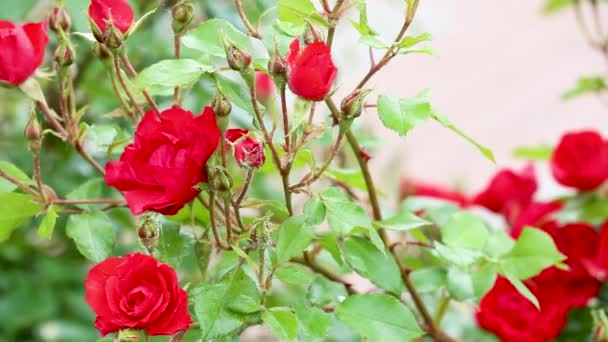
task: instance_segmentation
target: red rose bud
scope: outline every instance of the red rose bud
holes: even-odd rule
[[[265,151],[263,143],[259,140],[251,137],[246,136],[239,142],[235,145],[234,154],[235,159],[238,165],[243,168],[249,169],[253,168],[257,168],[264,164],[265,160]]]
[[[62,31],[66,32],[70,28],[71,24],[71,20],[69,15],[65,8],[61,7],[54,8],[49,16],[48,21],[49,27],[52,31],[57,32]]]
[[[285,59],[280,53],[278,43],[275,42],[275,47],[274,52],[268,64],[268,71],[272,77],[276,80],[279,78],[286,79],[287,71],[287,63]]]
[[[257,98],[260,102],[264,103],[268,103],[272,98],[275,91],[274,84],[272,80],[269,75],[261,71],[257,71],[255,74],[255,86]]]
[[[147,212],[140,216],[137,222],[136,226],[138,229],[138,235],[143,244],[151,255],[157,247],[160,233],[160,224],[159,219],[156,213],[151,212]]]
[[[212,99],[212,104],[213,112],[219,117],[225,117],[229,116],[232,110],[232,106],[230,101],[221,91],[217,90],[213,100]]]
[[[126,147],[119,160],[106,163],[105,183],[124,192],[127,203],[133,214],[138,215],[148,210],[167,215],[174,215],[201,192],[195,187],[202,182],[207,182],[206,165],[207,161],[218,147],[221,132],[217,124],[215,115],[210,107],[206,107],[203,113],[197,116],[177,106],[172,107],[160,113],[160,117],[152,110],[147,112],[138,126],[135,133],[134,142]]]
[[[251,55],[242,49],[238,47],[233,43],[224,35],[224,46],[228,64],[230,68],[236,71],[243,71],[248,68],[251,63]]]
[[[41,64],[44,58],[45,50],[49,40],[47,34],[46,22],[36,23],[28,23],[23,25],[15,24],[9,21],[0,21],[0,81],[8,82],[13,85],[19,85],[31,76]]]
[[[582,191],[592,190],[600,186],[608,177],[608,143],[597,132],[591,131],[579,131],[565,134],[561,139],[551,158],[551,168],[554,178],[562,185],[575,188]]]
[[[212,189],[219,192],[223,192],[228,191],[232,187],[233,183],[232,179],[226,170],[222,167],[214,167],[210,172],[210,182]]]
[[[341,113],[344,119],[353,119],[361,115],[362,111],[363,111],[365,98],[370,94],[372,90],[368,89],[359,89],[354,92],[345,98],[343,100],[341,104]]]
[[[55,48],[54,57],[54,61],[61,67],[66,67],[72,65],[74,60],[74,50],[72,46],[67,42],[63,42]]]
[[[309,22],[308,22],[306,30],[304,34],[304,40],[306,44],[310,45],[319,42],[323,42],[324,38],[321,32],[320,32]]]
[[[146,331],[147,335],[173,335],[180,331],[187,330],[192,322],[188,309],[188,293],[180,288],[175,270],[168,265],[160,262],[151,256],[138,253],[128,254],[124,257],[111,257],[92,267],[88,273],[85,281],[86,295],[86,301],[96,315],[95,326],[102,336],[129,329]]]
[[[324,42],[319,42],[309,45],[303,50],[300,49],[300,42],[296,38],[291,44],[287,55],[288,73],[288,84],[293,93],[305,99],[313,101],[320,101],[324,99],[330,91],[336,76],[337,70],[333,63],[330,49]]]
[[[194,7],[192,3],[188,0],[184,0],[178,2],[172,9],[172,18],[173,16],[172,28],[175,33],[179,33],[183,32],[193,19],[194,13]]]
[[[105,32],[111,22],[121,33],[126,33],[132,25],[134,18],[134,12],[128,1],[124,0],[92,0],[88,10],[89,16],[93,23],[92,28],[94,34],[96,29],[93,26],[97,27],[98,32]]]
[[[25,128],[25,132],[24,132],[27,139],[31,142],[38,141],[41,139],[42,135],[42,128],[40,124],[35,116],[32,116],[30,120],[28,122]]]

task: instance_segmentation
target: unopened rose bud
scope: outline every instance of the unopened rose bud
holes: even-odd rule
[[[251,63],[252,58],[250,54],[242,49],[233,44],[227,37],[224,37],[224,46],[228,64],[230,68],[236,71],[243,71],[248,68]]]
[[[209,177],[210,177],[210,184],[213,190],[220,192],[224,192],[229,190],[232,187],[233,183],[232,179],[228,173],[224,168],[220,167],[216,167],[211,170]]]
[[[287,63],[285,59],[281,54],[279,50],[278,43],[275,42],[275,48],[270,60],[269,59],[268,68],[269,73],[276,81],[279,77],[286,80],[287,70]]]
[[[172,9],[172,18],[173,16],[172,28],[175,33],[179,33],[183,32],[193,19],[194,13],[194,6],[190,1],[186,0],[182,0],[177,3]]]
[[[255,74],[255,87],[256,91],[257,99],[264,104],[268,103],[272,98],[274,94],[275,89],[274,84],[271,78],[265,73],[261,71],[257,71]]]
[[[257,168],[263,165],[265,161],[265,153],[264,144],[260,140],[246,136],[239,142],[234,146],[234,156],[237,163],[240,167],[248,169]]]
[[[119,331],[118,336],[118,342],[135,342],[140,341],[141,336],[139,331],[131,329],[125,329],[127,330],[123,330]]]
[[[160,233],[160,223],[157,214],[153,212],[146,212],[139,217],[136,225],[137,229],[137,233],[140,239],[150,254],[155,250],[158,244]]]
[[[35,116],[32,116],[32,117],[28,122],[25,128],[25,132],[24,132],[27,139],[31,142],[40,140],[42,136],[42,128],[40,124]]]
[[[90,28],[93,35],[97,42],[102,43],[104,42],[104,34],[101,30],[97,25],[95,21],[90,17],[88,17],[89,23]]]
[[[48,24],[50,29],[55,32],[59,32],[60,30],[65,32],[70,28],[71,24],[71,20],[69,15],[65,8],[61,7],[55,7],[52,11],[48,19]]]
[[[230,101],[223,93],[218,90],[215,95],[212,101],[212,107],[215,114],[219,117],[226,117],[230,114],[232,110],[232,106]]]
[[[110,49],[116,49],[122,46],[124,42],[123,34],[120,30],[110,23],[107,28],[103,33],[103,43]]]
[[[58,199],[58,197],[56,193],[52,188],[48,186],[43,184],[42,187],[42,192],[44,196],[49,202],[53,202],[53,201]]]
[[[72,46],[67,42],[63,42],[55,48],[54,57],[54,61],[61,67],[66,67],[72,65],[74,61],[74,50]]]
[[[364,103],[366,96],[371,93],[371,89],[358,89],[344,99],[341,104],[341,112],[344,119],[353,119],[361,115],[364,107]]]
[[[307,26],[306,30],[304,34],[304,39],[305,43],[309,45],[318,42],[323,42],[324,40],[323,34],[319,31],[309,22]]]

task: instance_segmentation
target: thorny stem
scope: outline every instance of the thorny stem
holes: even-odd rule
[[[343,284],[349,294],[356,294],[356,291],[352,288],[352,284],[348,283],[339,276],[317,263],[309,254],[305,252],[303,259],[299,258],[294,259],[291,261],[308,266],[312,270],[323,275],[329,280]]]
[[[243,8],[241,0],[235,0],[235,6],[240,17],[244,25],[247,30],[249,35],[254,38],[261,39],[261,35],[257,29],[253,27],[251,23],[248,19]]]
[[[316,171],[314,171],[312,175],[305,176],[299,183],[291,187],[290,190],[292,191],[302,187],[308,186],[318,180],[325,172],[328,169],[342,145],[343,139],[345,135],[346,130],[342,129],[341,128],[335,144],[332,147],[326,160],[322,166]]]
[[[258,105],[255,86],[250,86],[250,95],[256,119],[259,124],[263,134],[265,142],[269,147],[271,151],[273,159],[277,167],[280,171],[283,170],[283,167],[278,153],[273,143],[272,137],[267,129]]]
[[[120,65],[119,57],[118,56],[114,56],[113,58],[115,70],[118,79],[125,93],[141,117],[143,117],[144,113],[140,105],[138,104],[125,81],[123,77],[122,72]]]
[[[235,213],[237,223],[243,232],[245,228],[240,215],[240,206],[251,184],[255,170],[256,169],[249,169],[247,173],[245,181],[243,187],[240,192],[236,200],[232,200],[233,209]]]
[[[331,12],[329,19],[331,26],[328,31],[327,41],[326,44],[330,47],[332,46],[336,28],[337,22],[334,22],[337,18],[339,14],[341,8],[345,1],[346,0],[338,0],[334,8]]]
[[[209,209],[210,221],[215,241],[218,248],[223,249],[223,246],[220,235],[218,231],[215,215],[215,193],[216,192],[212,191],[210,192]]]
[[[40,194],[36,191],[23,182],[12,176],[0,168],[0,177],[4,178],[5,179],[14,184],[21,189],[31,194],[37,198]]]
[[[179,33],[175,33],[174,38],[174,45],[175,57],[176,59],[180,59],[181,53],[181,34]],[[180,89],[179,85],[175,87],[174,92],[174,102],[175,104],[179,104]]]
[[[120,91],[117,81],[116,74],[115,72],[111,72],[111,78],[113,89],[116,95],[120,101],[130,119],[134,122],[137,123],[137,117],[136,117],[134,112],[133,111],[129,106],[127,102],[123,97]]]
[[[83,146],[82,146],[81,142],[76,142],[75,147],[76,151],[90,164],[97,170],[100,174],[105,175],[105,169],[96,161],[93,158],[89,153],[85,151]]]
[[[127,71],[131,77],[136,77],[137,73],[132,65],[129,60],[127,55],[126,54],[124,49],[120,54],[121,59],[122,63],[126,66]],[[158,115],[160,115],[160,111],[157,105],[147,90],[143,89],[142,93],[151,107],[152,107],[157,114]]]
[[[68,199],[59,199],[53,200],[54,205],[55,204],[62,205],[66,205],[89,204],[103,204],[124,205],[125,203],[126,202],[122,199],[111,199],[107,198],[109,199],[78,199],[74,200]]]
[[[291,147],[291,143],[289,133],[289,121],[287,107],[286,94],[286,90],[285,86],[282,86],[280,90],[281,106],[282,111],[283,127],[284,135],[286,150],[288,150],[289,151]]]
[[[63,140],[67,139],[69,137],[68,133],[55,117],[44,102],[36,101],[36,105],[41,111],[45,117],[45,118],[51,126],[58,134]]]
[[[44,193],[42,178],[41,174],[40,159],[40,151],[33,151],[34,173],[34,178],[35,178],[38,190],[43,200],[46,201],[46,197]]]

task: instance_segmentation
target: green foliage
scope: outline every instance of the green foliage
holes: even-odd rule
[[[551,146],[543,145],[538,146],[522,147],[513,150],[513,157],[529,160],[542,161],[546,161],[550,159],[552,155],[553,149]]]
[[[13,164],[5,161],[0,161],[0,170],[4,171],[9,175],[26,184],[30,186],[35,186],[36,183],[29,177],[23,171]],[[16,189],[18,186],[3,178],[0,178],[0,192],[10,192]]]
[[[276,251],[278,264],[283,263],[300,254],[308,247],[314,236],[313,229],[304,216],[294,216],[286,220],[281,226],[277,234],[277,247]]]
[[[66,226],[66,234],[75,242],[80,253],[88,259],[94,262],[100,262],[110,256],[116,239],[116,232],[110,219],[105,213],[98,211],[75,215],[71,215]]]
[[[164,224],[161,230],[157,248],[155,254],[158,259],[176,268],[177,269],[182,263],[185,256],[193,251],[193,247],[195,242],[192,236],[182,232],[176,226],[168,224]]]
[[[251,50],[251,44],[248,37],[243,33],[237,29],[227,20],[214,18],[206,21],[198,27],[188,31],[182,38],[182,43],[187,47],[212,56],[219,57],[225,57],[223,36],[225,35],[231,42],[242,48]]]
[[[576,86],[562,94],[562,99],[569,100],[583,95],[592,94],[598,94],[607,90],[608,88],[603,77],[601,76],[590,76],[586,77],[582,77],[577,80]]]
[[[9,192],[0,193],[0,215],[0,242],[7,240],[13,231],[27,221],[27,220],[40,212],[42,208],[41,204],[34,202],[34,199],[32,195]]]
[[[340,321],[353,330],[365,337],[369,342],[375,342],[410,341],[422,335],[423,331],[418,327],[415,317],[405,305],[393,297],[387,295],[371,294],[366,295],[357,295],[351,296],[342,303],[336,307],[335,315]]]
[[[52,205],[47,208],[46,213],[43,218],[38,229],[38,236],[50,239],[52,235],[56,222],[58,215],[55,207]]]
[[[308,20],[316,24],[327,25],[325,19],[318,14],[316,8],[311,0],[278,0],[278,12],[279,20],[297,26],[304,26]]]
[[[298,322],[295,314],[288,308],[282,308],[277,307],[266,310],[262,314],[262,319],[266,326],[268,326],[273,333],[282,341],[293,341],[296,337],[298,329]]]
[[[301,265],[295,264],[287,264],[279,267],[275,272],[276,277],[282,281],[288,284],[299,285],[304,285],[309,284],[313,281],[314,275],[309,269]]]
[[[199,80],[201,76],[214,71],[212,66],[190,59],[182,59],[174,60],[163,60],[152,65],[141,71],[134,81],[136,88],[140,90],[149,89],[153,95],[172,95],[174,87],[189,87]]]

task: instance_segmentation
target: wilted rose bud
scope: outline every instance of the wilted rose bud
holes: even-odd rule
[[[194,6],[190,1],[186,0],[182,0],[175,5],[172,10],[172,18],[173,16],[172,28],[175,33],[179,33],[183,32],[193,19],[194,13]]]
[[[140,341],[140,336],[141,338],[139,331],[132,329],[125,329],[127,330],[123,330],[119,331],[118,336],[118,342],[135,342]]]
[[[281,54],[279,50],[278,43],[275,42],[275,48],[272,56],[268,64],[268,71],[272,77],[276,80],[282,79],[286,81],[287,71],[287,63],[285,59]]]
[[[247,136],[239,142],[234,146],[234,156],[237,163],[240,167],[248,169],[253,168],[257,168],[263,165],[265,161],[265,153],[264,144],[260,140]]]
[[[344,98],[341,104],[341,112],[344,119],[353,119],[361,115],[364,107],[364,101],[367,95],[371,93],[371,89],[358,89],[348,96]]]
[[[67,42],[63,42],[55,48],[54,56],[54,60],[58,65],[62,67],[66,67],[72,65],[74,61],[74,50],[72,46]]]
[[[214,167],[211,171],[209,176],[210,180],[210,184],[213,190],[221,192],[228,191],[232,187],[233,183],[232,179],[228,173],[224,168],[220,167]]]
[[[32,116],[30,120],[28,122],[25,128],[25,132],[24,132],[27,139],[31,142],[40,140],[42,136],[42,128],[40,124],[35,116]]]
[[[321,32],[320,32],[309,22],[307,26],[306,30],[304,34],[304,39],[305,43],[309,45],[318,42],[323,42],[324,38]]]
[[[117,28],[114,25],[110,24],[103,33],[102,37],[103,41],[102,41],[108,48],[113,49],[117,49],[123,45],[124,41],[123,33]]]
[[[271,100],[275,90],[274,84],[271,78],[265,73],[261,71],[257,71],[255,75],[255,83],[257,99],[262,103],[266,103]]]
[[[248,68],[251,63],[251,55],[247,52],[233,44],[227,37],[224,37],[224,46],[228,64],[230,68],[236,71],[242,71]]]
[[[49,16],[48,21],[49,27],[52,31],[57,32],[61,30],[65,32],[69,29],[71,25],[71,21],[70,17],[65,8],[61,7],[54,8]]]
[[[226,117],[231,113],[232,107],[231,103],[227,97],[223,93],[218,90],[215,95],[212,101],[212,107],[215,114],[219,117]]]
[[[160,223],[158,219],[158,214],[151,212],[146,212],[139,217],[136,226],[138,235],[144,246],[145,246],[149,253],[153,253],[158,244],[159,237],[160,233]]]

